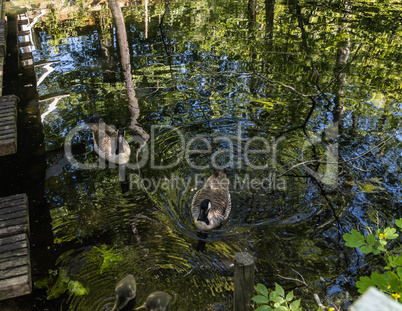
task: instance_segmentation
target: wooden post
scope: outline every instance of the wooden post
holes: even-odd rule
[[[240,252],[235,255],[234,287],[234,311],[248,311],[252,310],[251,299],[254,295],[254,259],[249,253],[245,252]]]

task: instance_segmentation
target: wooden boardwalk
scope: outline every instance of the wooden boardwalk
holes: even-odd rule
[[[17,153],[17,97],[14,95],[9,95],[0,97],[0,156],[2,156]]]
[[[29,220],[27,196],[24,194],[18,194],[0,199],[0,300],[11,298],[23,295],[30,294],[32,289],[30,261],[29,248]]]

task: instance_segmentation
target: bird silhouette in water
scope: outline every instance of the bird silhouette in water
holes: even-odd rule
[[[116,296],[116,301],[112,311],[117,311],[122,309],[127,305],[129,301],[135,298],[137,289],[136,282],[133,276],[134,275],[129,274],[121,280],[120,280],[116,286],[115,290]]]

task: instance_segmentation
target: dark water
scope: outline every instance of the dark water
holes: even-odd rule
[[[307,310],[316,309],[312,295],[317,292],[325,305],[335,304],[344,308],[356,297],[355,278],[367,269],[364,258],[342,244],[342,235],[352,229],[390,225],[394,218],[401,217],[401,107],[400,103],[401,41],[400,5],[387,3],[292,1],[256,1],[255,11],[246,1],[172,1],[167,12],[164,2],[152,2],[148,8],[148,28],[144,21],[144,5],[134,2],[124,8],[134,81],[141,111],[139,122],[151,136],[140,169],[133,165],[125,168],[129,185],[120,183],[118,168],[102,165],[93,149],[91,132],[84,126],[91,116],[101,115],[109,125],[127,128],[126,135],[132,147],[131,163],[135,163],[136,133],[129,129],[130,117],[119,58],[117,37],[106,9],[90,13],[85,3],[66,20],[51,9],[35,27],[37,45],[34,54],[35,63],[57,61],[49,66],[55,69],[41,81],[45,66],[36,67],[39,100],[33,103],[40,111],[43,126],[46,172],[38,181],[45,198],[31,215],[31,234],[43,242],[41,251],[32,254],[34,293],[30,302],[39,310],[111,310],[114,303],[114,288],[119,279],[130,273],[134,275],[138,283],[137,305],[141,304],[150,292],[161,289],[178,297],[172,310],[205,310],[219,303],[230,311],[233,286],[233,256],[240,251],[250,252],[256,260],[256,280],[270,286],[277,282],[300,297]],[[190,216],[191,198],[211,173],[213,164],[229,167],[233,208],[229,221],[206,237],[198,235]],[[65,144],[73,146],[75,164],[65,158]],[[305,280],[308,287],[293,279]]]

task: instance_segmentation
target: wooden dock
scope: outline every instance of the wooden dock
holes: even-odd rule
[[[0,97],[0,156],[2,156],[17,153],[17,97],[14,95],[9,95]]]
[[[2,300],[32,293],[31,271],[29,249],[29,218],[27,196],[24,194],[18,194],[8,197],[0,198],[0,300]]]

